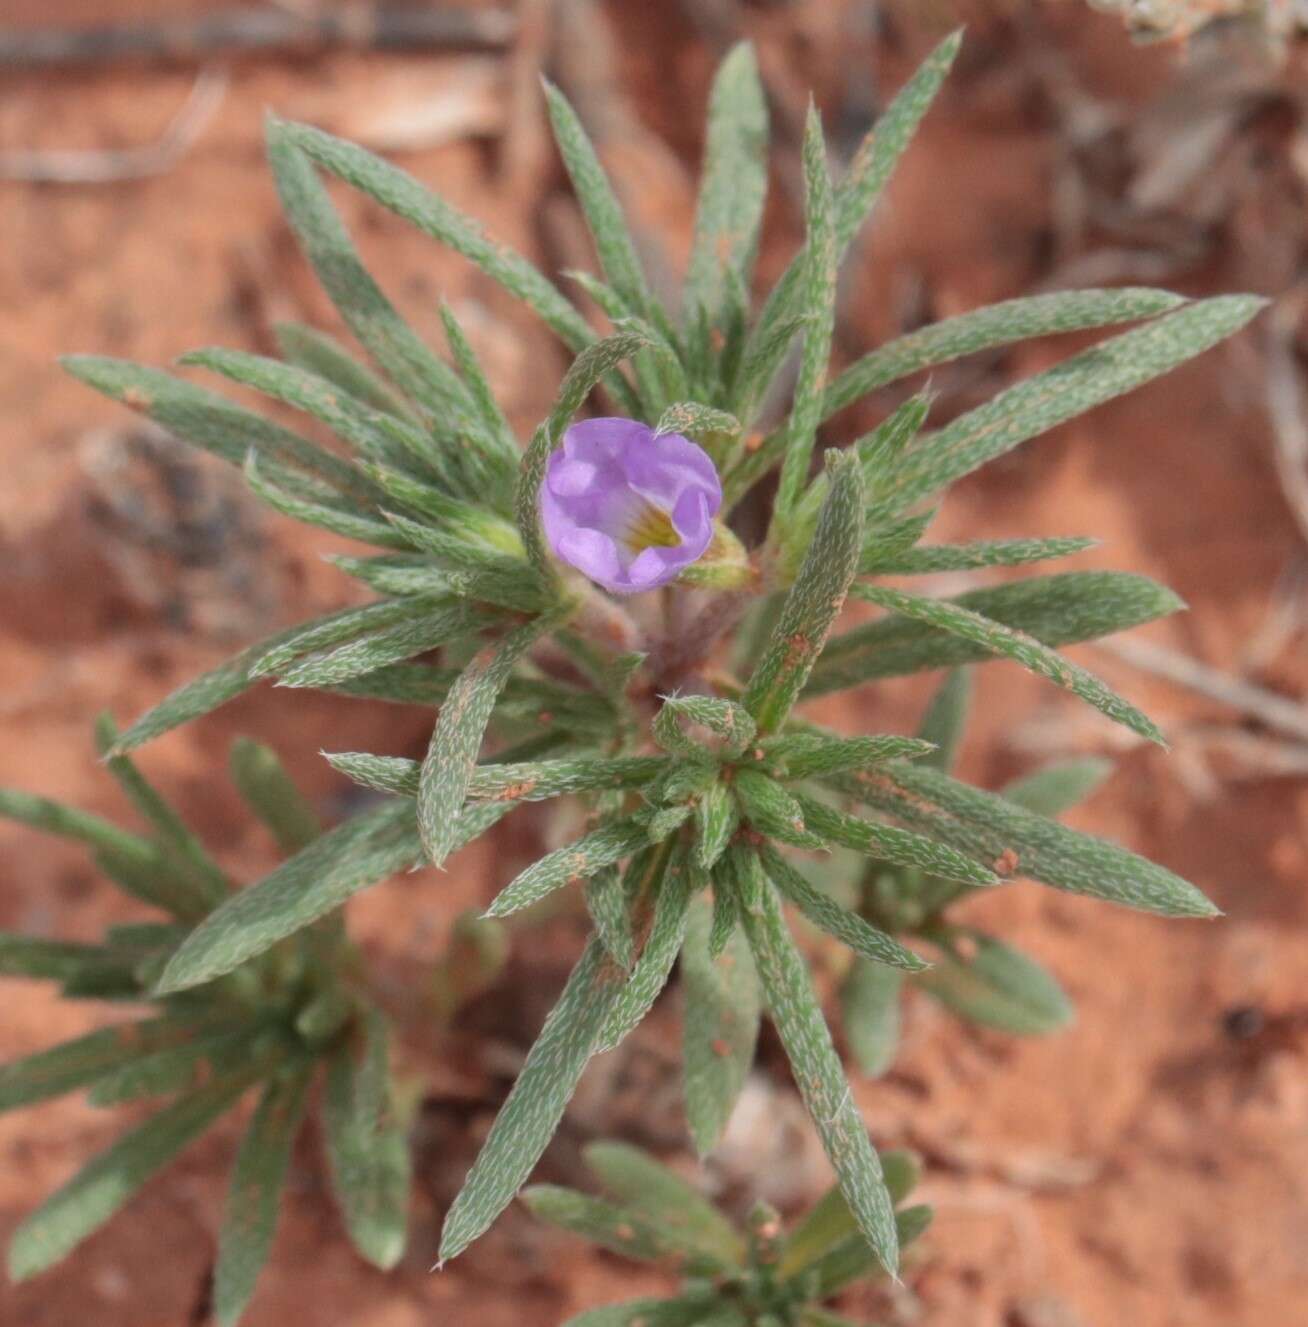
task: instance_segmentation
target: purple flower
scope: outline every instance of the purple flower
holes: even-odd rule
[[[649,590],[669,582],[704,553],[714,536],[713,519],[722,502],[721,483],[712,461],[702,449],[678,433],[657,435],[647,425],[624,418],[597,418],[576,423],[566,430],[560,447],[551,454],[541,490],[541,514],[549,543],[559,557],[608,590],[621,595]]]

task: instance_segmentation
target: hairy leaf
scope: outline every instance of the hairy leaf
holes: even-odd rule
[[[798,380],[784,437],[781,474],[773,508],[773,530],[779,533],[787,529],[807,479],[821,411],[835,317],[835,286],[837,258],[835,203],[829,177],[820,117],[810,102],[803,145],[806,210],[805,271],[799,309],[808,316]]]
[[[883,1180],[880,1164],[846,1079],[804,963],[786,926],[779,899],[752,853],[732,848],[733,861],[743,901],[742,917],[770,1014],[791,1063],[795,1079],[859,1229],[884,1268],[893,1274],[898,1264],[898,1245],[891,1197]]]
[[[1146,319],[1171,311],[1186,303],[1185,298],[1166,291],[1144,288],[1124,288],[1108,290],[1064,291],[1005,301],[928,325],[873,350],[843,371],[828,388],[823,406],[823,419],[871,392],[921,370],[944,364],[966,355],[1036,337]]]
[[[855,456],[828,452],[826,468],[831,487],[819,515],[816,530],[796,580],[785,599],[765,653],[752,674],[742,701],[765,734],[779,728],[808,680],[853,579],[862,542],[862,476]]]
[[[282,852],[292,854],[305,847],[322,832],[321,821],[313,808],[297,787],[271,747],[240,736],[233,743],[230,755],[230,767],[233,780],[250,809],[266,825]]]
[[[196,986],[224,974],[340,905],[353,893],[419,861],[421,853],[411,804],[399,803],[351,819],[315,840],[260,882],[236,894],[201,923],[174,954],[158,984],[158,993],[163,994]],[[471,829],[478,812],[471,810],[460,821],[461,830]]]
[[[921,765],[895,766],[833,778],[832,785],[887,814],[998,864],[1007,876],[1023,876],[1061,889],[1169,916],[1211,917],[1219,911],[1197,888],[1164,868],[1106,841],[1070,830],[1050,819],[1013,804],[1001,796],[970,787]]]
[[[654,897],[653,919],[643,947],[629,978],[620,991],[596,1041],[596,1052],[612,1050],[635,1028],[648,1012],[666,984],[681,948],[686,932],[688,908],[695,876],[685,859],[685,853],[675,848],[665,850],[664,864],[653,883]]]
[[[952,483],[1023,442],[1163,374],[1211,348],[1246,325],[1267,302],[1255,296],[1223,296],[1194,303],[1094,347],[1020,383],[923,440],[905,456],[885,496],[898,510]]]
[[[527,1058],[463,1186],[447,1214],[441,1236],[440,1257],[443,1261],[457,1256],[492,1224],[525,1182],[555,1130],[622,987],[624,973],[606,957],[598,940],[590,941]]]
[[[1088,757],[1053,763],[1008,784],[1001,790],[1004,797],[1030,811],[1049,816],[1055,816],[1088,798],[1113,771],[1112,762],[1098,758]]]
[[[974,1022],[1016,1035],[1034,1035],[1052,1032],[1069,1024],[1075,1011],[1057,981],[1038,963],[1011,947],[979,931],[969,929],[951,936],[948,948],[929,973],[920,978],[919,986],[955,1013]],[[956,943],[961,937],[966,945]]]
[[[954,604],[1014,630],[1024,632],[1049,647],[1095,639],[1177,611],[1184,604],[1174,593],[1144,576],[1106,571],[1064,573],[975,590],[940,602]],[[848,631],[830,641],[805,690],[808,695],[822,694],[881,678],[996,658],[988,647],[920,621],[895,615]]]
[[[761,999],[750,950],[743,932],[734,926],[735,912],[731,912],[732,928],[715,955],[711,946],[715,910],[703,896],[692,901],[681,959],[681,977],[685,1000],[682,1049],[687,1121],[699,1156],[705,1156],[715,1148],[728,1122],[753,1061],[758,1034]],[[715,880],[715,891],[728,888],[725,883]]]
[[[212,1083],[144,1121],[83,1168],[19,1226],[10,1244],[8,1259],[10,1277],[17,1282],[32,1276],[55,1264],[118,1211],[143,1184],[211,1126],[249,1086],[249,1078],[236,1077]]]
[[[421,771],[417,803],[418,827],[428,859],[439,867],[460,842],[460,814],[491,714],[515,664],[556,620],[548,614],[512,631],[497,643],[485,647],[476,654],[454,683],[440,712]]]
[[[219,1240],[213,1287],[214,1315],[220,1327],[235,1327],[253,1294],[257,1280],[270,1252],[278,1215],[282,1187],[288,1169],[292,1146],[304,1113],[310,1076],[307,1072],[276,1079],[266,1087],[237,1154]]]
[[[731,1223],[691,1185],[641,1149],[621,1142],[599,1141],[587,1144],[583,1150],[585,1162],[596,1173],[605,1188],[631,1210],[671,1236],[678,1248],[692,1260],[709,1259],[723,1269],[741,1266],[745,1256],[744,1242]]]
[[[486,911],[487,917],[503,917],[532,905],[550,893],[567,884],[586,880],[602,869],[618,862],[648,842],[645,818],[631,815],[602,826],[570,844],[546,854],[519,873],[496,897]]]
[[[767,184],[767,108],[753,47],[742,42],[733,48],[719,66],[710,96],[707,133],[690,263],[685,285],[685,310],[688,319],[700,308],[715,322],[723,300],[725,271],[737,271],[747,287],[752,271]]]
[[[931,837],[912,833],[845,814],[813,798],[801,795],[797,798],[807,822],[819,835],[843,846],[898,865],[917,868],[942,877],[975,886],[998,884],[998,876],[972,858]],[[838,776],[836,778],[866,779],[874,776],[866,774]],[[911,769],[895,765],[896,778],[901,768]]]
[[[882,586],[858,585],[853,590],[860,598],[963,639],[993,655],[1010,658],[1062,688],[1072,692],[1105,715],[1151,741],[1165,745],[1161,732],[1147,717],[1088,670],[1060,656],[1031,635],[1008,627],[954,602],[913,595]]]
[[[386,1271],[398,1264],[406,1245],[411,1168],[408,1138],[396,1112],[388,1063],[387,1026],[380,1012],[370,1009],[363,1017],[359,1042],[346,1042],[330,1057],[323,1103],[323,1123],[334,1196],[355,1249],[371,1264]]]
[[[892,1066],[898,1048],[900,1033],[900,1005],[904,980],[902,971],[859,957],[851,967],[840,988],[840,1000],[843,1024],[849,1048],[861,1071],[869,1077],[880,1077]]]
[[[874,927],[858,914],[843,908],[817,889],[798,871],[770,846],[760,850],[760,859],[766,874],[783,896],[793,903],[808,920],[852,949],[863,958],[911,972],[920,972],[929,966],[926,961],[884,932]]]

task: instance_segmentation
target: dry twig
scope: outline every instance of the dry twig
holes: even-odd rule
[[[202,134],[223,102],[229,80],[225,71],[209,67],[199,73],[183,106],[155,142],[139,147],[103,150],[18,150],[0,154],[0,179],[63,184],[100,184],[147,178],[168,171],[186,154]]]
[[[1304,742],[1308,742],[1308,710],[1301,704],[1239,678],[1233,677],[1190,657],[1144,641],[1122,639],[1098,642],[1097,649],[1113,655],[1131,665],[1231,707],[1253,718],[1268,728]]]

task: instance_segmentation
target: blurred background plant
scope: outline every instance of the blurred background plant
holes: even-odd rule
[[[12,789],[0,789],[0,815],[88,846],[97,867],[126,895],[163,913],[168,920],[114,926],[96,946],[0,932],[0,975],[57,982],[66,999],[105,1001],[149,1011],[0,1067],[0,1110],[23,1109],[72,1091],[86,1090],[91,1105],[107,1107],[171,1098],[83,1168],[22,1223],[10,1242],[7,1268],[16,1281],[32,1276],[58,1263],[107,1220],[159,1171],[257,1087],[260,1096],[234,1161],[214,1272],[213,1312],[222,1327],[239,1321],[270,1251],[292,1154],[320,1079],[320,1117],[334,1196],[349,1237],[361,1256],[382,1269],[393,1267],[405,1249],[410,1194],[409,1121],[389,1064],[387,1019],[372,998],[338,911],[219,980],[191,991],[156,997],[155,982],[183,937],[229,897],[234,885],[196,836],[126,756],[111,756],[106,764],[149,829],[135,834],[83,811]],[[251,811],[288,855],[321,843],[322,826],[269,747],[244,739],[231,748],[231,777]],[[106,717],[96,732],[102,753],[111,749],[118,733]]]
[[[593,1142],[584,1149],[584,1159],[610,1196],[601,1199],[560,1186],[538,1185],[525,1189],[521,1199],[535,1217],[622,1256],[675,1267],[686,1277],[681,1296],[647,1299],[593,1309],[568,1320],[562,1327],[629,1327],[700,1323],[724,1327],[838,1327],[851,1321],[823,1308],[822,1304],[859,1280],[884,1276],[837,1187],[830,1190],[785,1233],[779,1213],[764,1203],[756,1204],[738,1226],[678,1174],[643,1151],[620,1142]],[[906,1249],[930,1226],[931,1212],[927,1206],[902,1206],[918,1180],[918,1163],[910,1153],[899,1151],[883,1155],[887,1188],[893,1200],[900,1247]]]

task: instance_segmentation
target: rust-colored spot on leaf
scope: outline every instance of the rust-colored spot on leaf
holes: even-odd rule
[[[121,401],[130,408],[140,411],[147,411],[153,406],[153,398],[149,393],[139,386],[131,385],[124,390]]]
[[[993,863],[993,870],[1003,878],[1010,878],[1017,874],[1020,866],[1020,858],[1018,853],[1010,847],[1005,849]]]
[[[727,1042],[721,1038],[715,1038],[711,1044],[712,1050],[715,1055],[724,1058],[730,1054],[730,1048]]]
[[[492,800],[499,801],[513,801],[523,798],[537,786],[538,779],[529,779],[512,784],[497,793]]]

